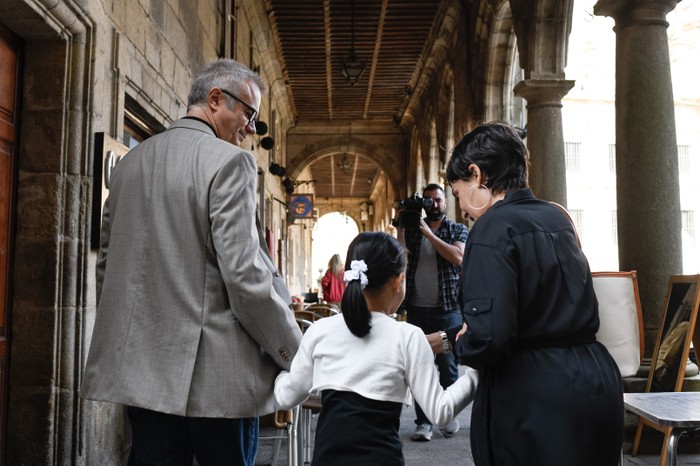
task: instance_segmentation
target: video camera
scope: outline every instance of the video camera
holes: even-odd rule
[[[424,208],[430,208],[433,204],[433,199],[420,197],[420,196],[417,192],[410,197],[396,202],[396,206],[402,209],[399,213],[398,221],[392,219],[392,225],[399,228],[412,229],[418,228],[420,224],[421,212]]]

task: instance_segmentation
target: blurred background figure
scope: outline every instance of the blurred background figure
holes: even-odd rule
[[[327,270],[321,281],[323,298],[327,303],[335,305],[340,311],[343,294],[345,290],[345,283],[343,279],[344,268],[344,264],[339,254],[334,254],[329,261]]]

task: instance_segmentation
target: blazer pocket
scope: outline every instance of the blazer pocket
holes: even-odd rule
[[[493,323],[493,315],[492,310],[493,298],[477,298],[465,301],[463,308],[463,317],[468,326],[467,333],[472,341],[491,341],[492,337]]]

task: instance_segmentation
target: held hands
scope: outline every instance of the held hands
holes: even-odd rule
[[[434,354],[441,354],[445,353],[440,331],[429,334],[426,334],[426,337]],[[456,335],[455,341],[458,341],[460,337],[466,333],[467,329],[467,324],[463,322],[462,327]]]

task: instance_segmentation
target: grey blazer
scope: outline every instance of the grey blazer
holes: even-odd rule
[[[97,313],[81,389],[83,398],[136,406],[161,412],[198,417],[252,417],[272,412],[273,383],[280,368],[288,369],[302,336],[289,305],[291,299],[283,280],[261,244],[255,221],[257,167],[253,155],[216,137],[208,124],[188,118],[176,121],[167,131],[144,141],[119,161],[113,173],[109,195],[104,208],[100,249],[97,262]]]

